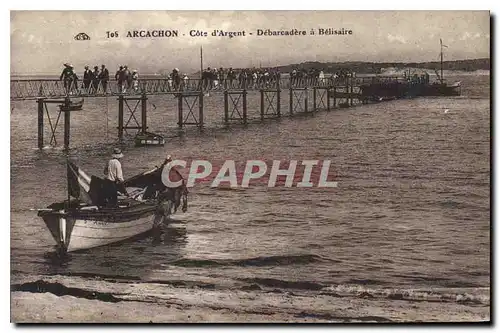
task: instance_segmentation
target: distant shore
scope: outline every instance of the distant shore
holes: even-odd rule
[[[349,69],[359,74],[379,74],[396,69],[401,71],[408,68],[428,71],[432,76],[435,70],[440,69],[440,63],[436,61],[432,62],[423,62],[419,63],[411,62],[305,62],[298,64],[280,65],[264,66],[261,68],[277,68],[282,73],[290,73],[294,68],[307,69],[322,69],[327,74],[334,73],[341,69]],[[484,75],[490,71],[490,58],[481,58],[479,59],[472,59],[448,61],[443,61],[443,70],[447,73],[457,73],[466,75],[471,73],[478,72]],[[11,73],[11,78],[21,77],[38,77],[55,76],[59,77],[60,71],[53,73],[38,73],[34,72],[28,73]],[[172,71],[169,69],[162,69],[155,72],[150,71],[140,72],[140,75],[144,77],[155,76],[164,76]],[[192,71],[192,69],[186,71],[191,76],[199,75],[200,71]],[[207,65],[205,66],[220,68],[221,64]],[[111,75],[112,73],[116,68],[109,68]],[[241,70],[242,68],[233,67],[236,70]],[[222,66],[227,69],[232,66]],[[79,68],[75,68],[78,73]],[[181,67],[181,72],[185,72]],[[82,65],[81,72],[84,70]]]
[[[58,74],[45,74],[23,74],[11,75],[11,80],[41,79],[50,80],[58,80],[59,78]],[[489,70],[478,70],[470,72],[458,71],[454,71],[444,70],[443,74],[445,78],[448,76],[470,76],[487,75],[491,75]],[[381,75],[382,76],[403,76],[403,69],[395,68],[385,68],[384,71],[379,74],[356,73],[357,77]],[[147,79],[164,78],[167,76],[160,74],[140,73],[140,79]],[[413,68],[409,69],[418,73],[423,72],[427,72],[431,77],[436,76],[433,70],[429,69]],[[188,74],[188,77],[192,79],[199,79],[199,73],[195,73],[193,74]],[[288,78],[288,73],[282,73],[282,78]],[[326,73],[324,77],[330,77],[332,73]]]

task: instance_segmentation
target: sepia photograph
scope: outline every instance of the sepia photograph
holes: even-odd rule
[[[491,323],[491,89],[490,28],[492,20],[490,11],[446,11],[182,10],[10,10],[10,321],[15,324],[36,323],[332,323],[336,324],[453,323]]]

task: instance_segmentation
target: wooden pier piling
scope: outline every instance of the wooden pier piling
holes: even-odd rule
[[[343,94],[345,98],[345,102],[342,103],[345,105],[347,105],[343,103],[345,103],[349,104],[349,80],[347,77],[346,82],[346,84],[344,90],[344,94]]]
[[[352,106],[353,106],[353,95],[354,91],[353,89],[354,85],[353,84],[354,80],[353,78],[349,79],[351,80],[350,89],[349,93],[350,99],[349,105]]]
[[[337,105],[336,94],[337,87],[335,85],[333,88],[333,103],[334,109]]]
[[[228,99],[229,99],[228,95],[228,91],[226,89],[224,92],[224,122],[226,126],[229,125],[229,103]]]
[[[264,90],[260,90],[260,115],[261,121],[264,121],[265,110],[264,105]]]
[[[183,126],[183,97],[181,93],[179,93],[178,96],[178,126],[181,130]]]
[[[327,111],[330,111],[331,110],[330,101],[330,87],[327,87],[326,91],[326,95]]]
[[[304,88],[304,112],[307,113],[308,111],[308,88],[306,88],[308,87]]]
[[[37,99],[38,113],[38,149],[43,149],[44,145],[44,104],[43,99]]]
[[[119,95],[118,98],[118,138],[121,143],[123,141],[124,127],[124,97],[123,95]]]
[[[204,96],[203,91],[200,91],[199,96],[199,118],[199,128],[202,129],[203,129],[204,123]]]
[[[203,101],[204,95],[203,91],[195,92],[183,91],[173,95],[177,98],[178,104],[177,106],[178,110],[178,121],[177,123],[180,130],[186,125],[195,125],[199,128],[202,129],[204,125],[204,105]],[[195,109],[196,103],[198,101],[198,110]]]
[[[313,110],[312,110],[313,112],[317,111],[317,104],[316,100],[317,96],[317,88],[315,87],[313,87]]]
[[[244,89],[242,95],[243,93],[242,99],[243,97],[243,107],[242,105],[243,111],[243,122],[246,126],[247,122],[247,91],[248,90]]]
[[[70,118],[71,112],[69,109],[70,104],[70,100],[69,97],[66,97],[64,103],[66,109],[64,112],[64,150],[69,150],[70,142]]]
[[[247,124],[248,120],[247,109],[247,91],[245,88],[244,90],[224,91],[224,122],[226,126],[233,122]]]
[[[147,131],[147,99],[148,99],[146,94],[142,94],[141,99],[141,129],[142,133],[146,133]]]
[[[279,79],[278,81],[278,85],[276,95],[277,93],[277,116],[280,117],[281,117],[281,92],[279,83]]]

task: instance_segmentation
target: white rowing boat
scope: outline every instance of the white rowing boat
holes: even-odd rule
[[[164,223],[171,212],[179,207],[182,201],[183,211],[187,211],[187,190],[184,184],[176,188],[162,188],[161,178],[162,168],[157,168],[126,180],[124,185],[137,188],[136,194],[128,197],[122,197],[116,207],[108,207],[82,202],[81,198],[91,198],[96,201],[96,193],[91,193],[98,182],[98,177],[89,177],[72,163],[68,161],[68,184],[74,187],[69,191],[77,200],[56,203],[38,211],[38,215],[42,218],[57,244],[58,250],[64,252],[69,252],[92,248],[122,241],[143,234]],[[90,184],[89,178],[95,183]],[[79,188],[75,189],[75,182]]]

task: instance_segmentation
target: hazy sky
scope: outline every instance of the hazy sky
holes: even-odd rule
[[[490,17],[488,11],[240,11],[15,11],[11,11],[11,73],[59,73],[64,62],[71,62],[79,73],[87,63],[91,66],[105,64],[113,72],[119,64],[124,64],[143,73],[159,72],[177,67],[183,72],[194,72],[200,67],[199,50],[203,46],[204,66],[229,67],[284,65],[309,61],[438,61],[440,37],[448,47],[445,51],[445,60],[453,60],[489,57],[490,31]],[[126,38],[127,32],[134,30],[179,30],[178,38]],[[246,31],[246,37],[189,37],[190,30],[201,30],[210,33],[215,29],[230,31]],[[307,31],[308,36],[293,36],[263,37],[257,36],[257,29],[281,30],[294,28]],[[310,29],[352,29],[352,35],[309,36]],[[83,31],[91,37],[90,41],[77,41],[73,37]],[[106,38],[106,31],[118,31],[119,38]]]

